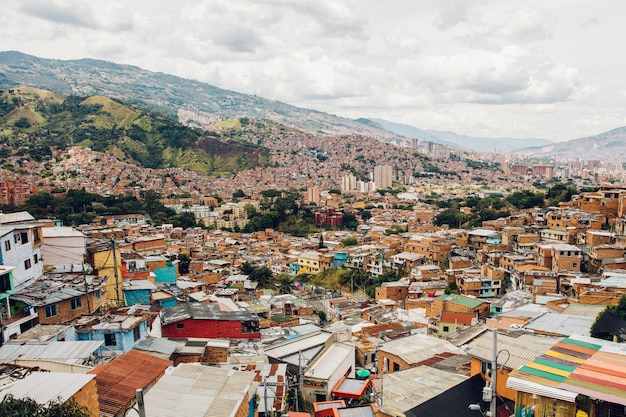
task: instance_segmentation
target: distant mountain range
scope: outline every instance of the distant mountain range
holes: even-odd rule
[[[621,127],[592,136],[572,140],[539,147],[519,150],[513,153],[517,155],[535,158],[539,157],[546,158],[560,158],[574,160],[578,158],[588,160],[595,160],[619,162],[626,162],[626,127]]]
[[[422,130],[409,125],[394,123],[386,120],[376,119],[359,119],[360,122],[365,123],[369,122],[373,125],[408,138],[416,138],[425,141],[429,141],[443,145],[485,152],[497,152],[508,153],[520,149],[531,147],[545,146],[554,143],[548,139],[528,138],[497,138],[475,137],[460,135],[456,133],[432,130]]]
[[[21,85],[45,89],[58,93],[85,97],[99,95],[121,100],[127,103],[150,108],[177,118],[182,112],[188,120],[195,120],[204,123],[227,119],[244,117],[271,121],[315,135],[339,135],[357,133],[387,142],[400,144],[408,142],[405,138],[413,138],[442,145],[486,152],[516,153],[521,156],[536,157],[560,157],[626,161],[626,145],[625,128],[620,128],[597,135],[566,142],[555,143],[547,139],[531,138],[522,139],[473,137],[445,131],[425,130],[376,118],[349,119],[314,110],[300,108],[284,103],[222,89],[198,81],[185,79],[171,75],[147,71],[138,67],[91,59],[67,60],[44,59],[13,51],[0,52],[0,90]]]
[[[185,79],[171,75],[143,70],[138,67],[91,59],[67,60],[44,59],[13,51],[0,52],[0,89],[23,85],[40,88],[67,95],[91,96],[98,95],[120,99],[125,102],[151,108],[176,118],[180,109],[187,110],[187,114],[197,114],[199,119],[211,121],[242,117],[269,120],[310,133],[319,135],[358,133],[389,141],[397,139],[397,135],[382,129],[365,125],[352,120],[313,110],[300,108],[284,103],[222,89],[198,81]]]

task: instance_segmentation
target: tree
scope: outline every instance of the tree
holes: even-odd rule
[[[263,288],[268,286],[272,282],[273,275],[272,271],[268,267],[262,266],[264,267],[255,268],[249,276],[250,279],[258,283],[259,287]]]
[[[185,274],[189,273],[189,267],[191,262],[191,258],[187,254],[183,253],[179,253],[177,257],[179,261],[178,268],[180,274]]]
[[[344,246],[354,246],[358,244],[358,242],[356,238],[352,237],[348,237],[341,240],[341,244]]]
[[[358,226],[358,222],[356,217],[354,214],[350,213],[344,213],[342,217],[342,221],[341,224],[347,229],[352,230],[356,230]]]
[[[79,404],[74,399],[64,402],[58,401],[52,401],[47,404],[43,405],[30,398],[18,399],[9,394],[4,399],[0,404],[0,416],[5,417],[21,417],[25,416],[36,417],[90,417],[89,409]]]
[[[436,215],[433,222],[436,226],[440,226],[446,224],[452,227],[459,227],[465,220],[465,215],[458,210],[452,209],[447,209]]]

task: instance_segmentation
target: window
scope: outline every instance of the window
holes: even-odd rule
[[[39,261],[39,259],[37,255],[34,255],[33,258],[34,264],[37,264]]]
[[[133,330],[134,337],[134,341],[137,342],[140,338],[140,327],[138,324]]]
[[[104,336],[105,346],[115,346],[117,345],[116,340],[116,335],[114,334],[105,334]]]
[[[100,290],[96,290],[95,294],[96,300],[100,300],[101,294]]]
[[[449,330],[449,326],[443,326],[443,330],[444,332],[448,332]]]
[[[0,293],[3,293],[8,291],[11,290],[11,285],[10,276],[7,272],[7,274],[0,275]]]
[[[82,307],[82,302],[80,297],[75,297],[70,300],[71,308],[73,311]]]
[[[20,233],[21,237],[21,241],[23,245],[24,244],[28,243],[29,239],[28,238],[28,233],[26,232],[22,232]]]
[[[52,304],[54,305],[49,305],[45,307],[45,312],[46,318],[49,318],[57,315],[57,309],[56,304]]]
[[[24,265],[25,269],[30,269],[32,265],[30,259],[26,259],[24,262]]]
[[[5,251],[7,251],[11,250],[11,244],[10,240],[6,240],[4,243],[5,249]]]
[[[183,329],[184,327],[184,323],[177,323],[176,326],[177,329]]]
[[[39,242],[40,240],[40,234],[39,229],[33,229],[34,240],[35,242]]]

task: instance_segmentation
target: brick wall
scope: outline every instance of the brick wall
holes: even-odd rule
[[[100,408],[98,395],[97,390],[97,386],[96,379],[94,378],[75,394],[72,398],[80,405],[86,407],[89,411],[89,417],[100,417]]]

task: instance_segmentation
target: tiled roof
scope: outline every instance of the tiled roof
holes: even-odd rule
[[[154,384],[164,373],[165,369],[171,365],[170,361],[139,352],[131,350],[108,363],[100,366],[89,372],[96,375],[97,387],[101,411],[105,415],[116,415],[124,412],[127,407],[134,401],[136,390],[140,388],[144,389]]]

